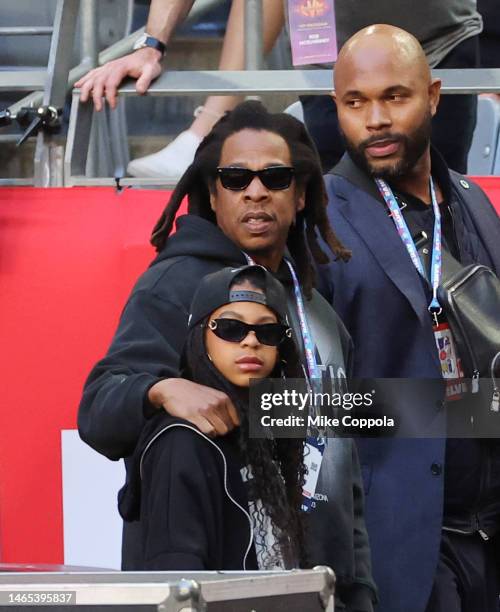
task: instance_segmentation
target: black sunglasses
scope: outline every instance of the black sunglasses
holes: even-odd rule
[[[285,325],[278,323],[257,324],[253,325],[248,324],[236,319],[223,318],[213,319],[208,322],[207,326],[215,335],[223,340],[231,342],[240,342],[247,336],[250,331],[254,331],[258,341],[262,344],[273,346],[277,346],[286,338],[291,338],[292,334],[291,328]]]
[[[295,171],[293,167],[283,166],[270,166],[259,170],[253,170],[241,167],[217,167],[217,173],[223,187],[230,190],[240,191],[246,189],[250,184],[255,176],[258,176],[263,185],[268,189],[273,190],[282,190],[287,189],[290,185]]]

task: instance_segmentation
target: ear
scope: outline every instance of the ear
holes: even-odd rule
[[[337,98],[336,94],[335,90],[334,90],[330,92],[330,96],[336,105],[336,103]]]
[[[296,205],[296,213],[300,212],[304,209],[305,205],[305,189],[304,187],[300,187],[300,189],[297,189],[296,197],[295,201]]]
[[[209,188],[210,200],[210,204],[211,208],[214,213],[216,212],[216,194],[210,189]]]
[[[431,114],[433,117],[436,113],[439,102],[440,97],[441,85],[441,79],[437,78],[433,78],[428,88],[428,92],[430,105]]]

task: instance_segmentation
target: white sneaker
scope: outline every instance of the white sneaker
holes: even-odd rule
[[[192,162],[197,148],[202,139],[189,129],[181,133],[170,143],[158,152],[142,157],[133,160],[129,162],[127,169],[128,174],[135,177],[168,178],[179,179]]]

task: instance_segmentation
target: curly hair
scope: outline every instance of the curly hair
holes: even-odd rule
[[[235,433],[244,463],[250,468],[252,477],[249,481],[249,502],[260,500],[263,509],[256,514],[256,536],[265,542],[268,527],[265,514],[270,518],[276,543],[272,549],[264,551],[264,561],[267,567],[273,566],[281,556],[304,567],[307,563],[304,532],[304,524],[301,511],[302,491],[305,476],[304,455],[304,439],[284,439],[254,438],[249,436],[249,390],[234,385],[224,378],[208,358],[204,338],[205,329],[209,317],[197,325],[189,332],[181,358],[181,375],[187,379],[225,392],[233,401],[240,417],[240,429]],[[287,338],[279,346],[279,360],[270,377],[303,378],[303,372],[296,346],[292,339]],[[259,282],[254,282],[254,277],[245,277],[243,273],[237,283],[248,281],[257,289],[262,289]]]
[[[193,161],[179,181],[167,205],[153,230],[151,242],[158,252],[164,248],[172,229],[176,214],[183,199],[188,196],[188,213],[197,215],[214,223],[216,219],[210,205],[210,193],[214,191],[216,176],[216,169],[219,164],[224,143],[229,136],[246,129],[271,132],[282,137],[288,145],[298,186],[305,191],[305,208],[297,214],[296,224],[290,228],[286,245],[294,261],[300,282],[306,296],[310,297],[315,280],[313,260],[319,264],[328,263],[329,259],[320,247],[316,234],[317,230],[335,258],[347,261],[351,253],[340,242],[329,223],[326,210],[328,201],[317,151],[303,123],[285,113],[271,113],[258,101],[245,101],[220,119],[198,147]]]

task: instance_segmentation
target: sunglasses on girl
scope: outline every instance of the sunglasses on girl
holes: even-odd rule
[[[253,170],[241,167],[217,167],[217,173],[223,187],[230,190],[239,191],[246,189],[250,184],[255,176],[258,176],[263,185],[268,189],[273,190],[282,190],[286,189],[290,186],[294,173],[294,168],[286,166],[270,166],[259,170]]]
[[[207,327],[218,337],[223,340],[237,343],[242,341],[247,336],[250,331],[254,332],[259,342],[266,345],[273,346],[277,346],[286,338],[292,338],[292,331],[290,327],[279,323],[253,324],[248,324],[236,319],[223,318],[213,319],[208,322]]]

